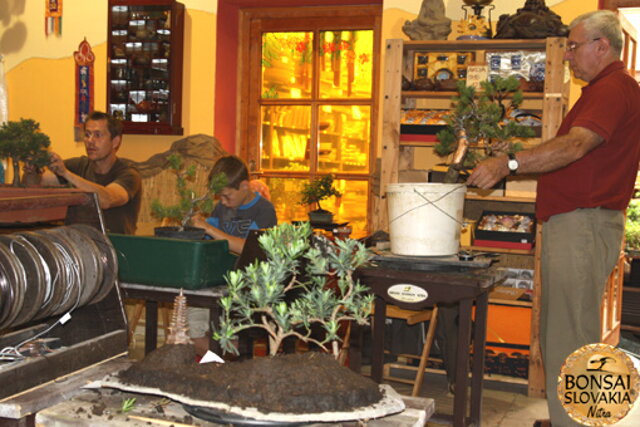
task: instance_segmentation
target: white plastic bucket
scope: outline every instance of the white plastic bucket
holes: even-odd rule
[[[466,186],[462,184],[422,183],[402,183],[398,184],[388,184],[386,192],[388,209],[391,246],[391,252],[400,255],[427,256],[443,256],[455,254],[459,251],[460,232],[463,216],[464,197],[466,192]]]

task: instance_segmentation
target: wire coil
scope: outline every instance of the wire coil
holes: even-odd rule
[[[77,224],[34,231],[25,231],[12,234],[0,235],[0,331],[28,323],[35,320],[70,312],[81,306],[98,303],[109,294],[116,282],[118,269],[116,253],[110,241],[102,232],[88,225]]]

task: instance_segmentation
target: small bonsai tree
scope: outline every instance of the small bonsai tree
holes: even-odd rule
[[[3,123],[0,127],[0,158],[11,158],[14,172],[13,181],[14,186],[20,185],[20,163],[33,166],[37,171],[50,163],[50,155],[48,148],[50,145],[50,138],[45,134],[40,131],[39,123],[31,119],[21,119],[18,122],[10,121]]]
[[[506,116],[506,112],[518,108],[523,100],[522,91],[518,89],[520,83],[518,79],[512,76],[506,79],[498,77],[491,81],[481,82],[482,91],[478,95],[474,87],[466,85],[462,80],[458,82],[458,96],[453,98],[455,106],[447,118],[447,127],[437,134],[438,142],[435,146],[436,153],[441,156],[447,156],[454,153],[452,162],[449,166],[444,182],[449,183],[456,183],[461,170],[472,167],[483,158],[501,153],[517,152],[522,149],[521,144],[512,142],[514,138],[534,137],[534,132],[530,127],[519,124],[513,119]]]
[[[188,183],[194,181],[196,170],[195,164],[185,168],[183,158],[177,154],[172,154],[166,159],[170,168],[176,175],[176,189],[179,196],[179,200],[177,204],[169,206],[165,206],[158,199],[153,200],[151,206],[152,215],[160,219],[169,218],[179,223],[181,230],[188,225],[191,217],[198,211],[210,213],[213,209],[214,202],[212,196],[224,188],[227,184],[227,177],[223,174],[219,174],[213,177],[208,184],[208,190],[205,194],[198,196],[194,190],[188,187]]]
[[[311,227],[307,221],[298,225],[284,223],[265,231],[259,238],[259,242],[267,257],[266,261],[257,261],[243,270],[231,271],[227,274],[228,295],[219,301],[223,311],[220,321],[220,327],[213,335],[220,343],[224,351],[238,353],[232,342],[240,331],[251,328],[260,328],[268,332],[271,355],[275,355],[286,337],[294,336],[306,342],[314,343],[328,352],[327,343],[331,343],[332,353],[337,358],[339,353],[338,332],[340,321],[351,320],[367,325],[374,297],[353,276],[354,270],[371,259],[369,252],[361,242],[350,239],[331,241],[322,236],[311,238]],[[312,337],[311,324],[320,324],[325,333],[323,338]],[[336,284],[335,289],[326,285],[334,279]]]
[[[316,211],[326,211],[320,206],[320,201],[324,200],[332,196],[340,197],[343,195],[333,186],[334,176],[330,174],[328,174],[305,183],[301,192],[302,197],[300,203],[300,204],[305,205],[315,204],[317,207]]]

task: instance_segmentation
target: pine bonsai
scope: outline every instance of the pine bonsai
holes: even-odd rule
[[[458,82],[458,96],[453,98],[454,108],[446,119],[448,126],[437,134],[438,142],[435,146],[436,153],[443,157],[454,153],[452,162],[449,166],[444,182],[449,183],[456,183],[461,170],[472,167],[483,158],[503,153],[517,152],[522,149],[521,144],[513,142],[513,138],[523,138],[535,136],[531,127],[522,125],[506,115],[507,111],[517,109],[523,101],[523,93],[518,88],[520,83],[518,79],[512,76],[506,79],[498,77],[491,81],[481,82],[482,91],[477,94],[475,88],[467,85],[463,80]]]
[[[243,270],[231,271],[226,277],[229,295],[219,300],[223,311],[220,321],[220,329],[214,332],[214,339],[219,341],[224,351],[238,353],[232,342],[238,333],[248,328],[261,328],[269,334],[270,355],[275,355],[286,337],[294,336],[306,342],[313,343],[328,351],[327,345],[331,342],[332,353],[337,359],[339,350],[338,329],[342,320],[351,320],[367,325],[374,297],[353,276],[354,270],[369,261],[371,255],[361,242],[350,239],[331,241],[323,236],[311,236],[311,227],[307,221],[298,225],[284,223],[265,231],[259,238],[259,242],[267,257],[266,261],[257,261]],[[312,324],[320,324],[325,335],[321,338],[312,335]],[[327,285],[335,281],[335,289]]]
[[[14,186],[19,186],[21,182],[20,177],[20,163],[33,166],[37,171],[50,163],[50,155],[48,148],[50,145],[50,138],[45,134],[40,131],[39,123],[31,119],[22,119],[18,122],[10,121],[3,123],[0,127],[0,158],[11,158],[14,170],[13,183]]]
[[[301,192],[302,197],[300,203],[300,204],[307,205],[314,204],[317,206],[317,210],[324,211],[319,202],[333,196],[340,197],[343,195],[333,186],[334,176],[330,174],[328,174],[305,183]]]
[[[188,187],[188,183],[194,181],[196,170],[196,166],[192,165],[186,168],[182,157],[177,154],[172,154],[166,159],[170,168],[176,175],[176,190],[180,198],[178,203],[170,206],[166,206],[156,199],[152,201],[151,207],[152,215],[160,219],[168,218],[179,223],[182,230],[187,226],[192,216],[198,211],[209,213],[213,210],[214,203],[213,196],[228,184],[225,174],[216,175],[208,184],[208,190],[205,194],[198,196],[194,190]]]

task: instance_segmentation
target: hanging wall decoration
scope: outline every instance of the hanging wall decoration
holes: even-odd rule
[[[62,6],[63,0],[45,0],[45,6],[46,10],[45,15],[45,33],[47,37],[50,34],[54,34],[61,35],[62,29]]]
[[[90,45],[85,38],[79,45],[78,50],[74,52],[74,59],[76,64],[75,71],[75,80],[76,86],[74,124],[75,130],[75,140],[79,141],[83,140],[83,125],[90,112],[93,111],[94,101],[94,66],[95,56]]]

